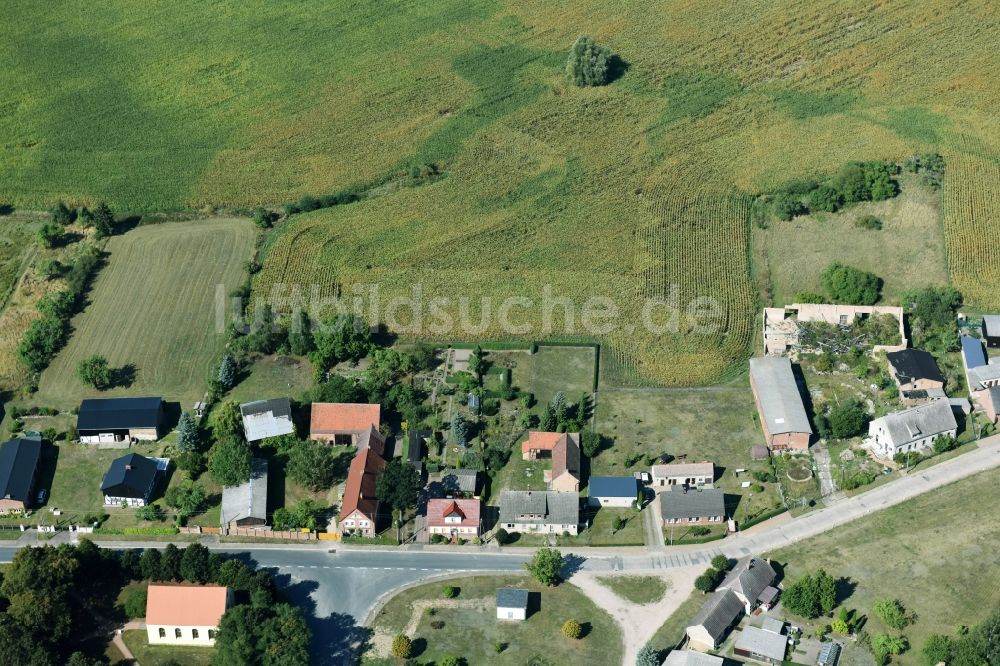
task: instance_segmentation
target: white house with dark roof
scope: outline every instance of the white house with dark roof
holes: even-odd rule
[[[957,424],[949,399],[941,398],[909,409],[889,414],[869,422],[869,436],[864,440],[864,446],[878,456],[889,459],[900,453],[925,450],[931,447],[935,439],[944,436],[954,437],[957,432]]]
[[[496,592],[496,617],[498,620],[521,621],[526,619],[528,610],[529,600],[529,593],[527,589],[513,588],[498,588]]]
[[[717,489],[688,489],[674,488],[673,490],[659,493],[657,497],[660,504],[660,512],[664,526],[676,525],[709,524],[723,523],[726,518],[725,498],[723,490]]]

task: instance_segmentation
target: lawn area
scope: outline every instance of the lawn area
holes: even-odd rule
[[[108,263],[97,275],[86,309],[72,320],[73,332],[68,343],[42,375],[34,402],[66,409],[79,404],[80,398],[98,393],[82,385],[75,373],[80,360],[94,354],[104,355],[115,369],[134,363],[135,379],[131,386],[100,392],[102,396],[133,395],[157,395],[188,408],[204,394],[211,366],[217,361],[225,342],[225,329],[218,326],[216,304],[219,293],[226,295],[243,281],[243,263],[252,255],[254,232],[249,220],[226,218],[144,225],[114,238],[107,244]]]
[[[171,664],[183,664],[187,666],[209,666],[215,654],[214,647],[195,647],[173,646],[149,645],[146,631],[144,629],[127,631],[123,633],[123,639],[126,645],[136,658],[137,662],[143,666],[167,666]]]
[[[773,303],[778,306],[793,303],[797,293],[804,291],[823,293],[820,275],[831,262],[840,261],[874,273],[884,280],[883,302],[897,304],[903,291],[917,287],[943,285],[949,282],[939,193],[917,183],[916,178],[905,173],[900,176],[903,191],[898,197],[880,202],[866,202],[851,206],[837,213],[819,213],[794,218],[789,221],[773,220],[766,230],[755,229],[756,241],[764,246],[773,290]],[[873,215],[883,222],[883,230],[869,231],[855,227],[855,220],[866,215]]]
[[[1000,604],[1000,587],[982,582],[995,580],[1000,574],[1000,554],[994,545],[1000,541],[1000,524],[996,519],[996,507],[1000,499],[1000,489],[994,472],[986,472],[939,489],[795,545],[767,554],[785,567],[785,586],[808,572],[823,568],[834,576],[848,578],[852,592],[842,603],[870,617],[866,629],[869,634],[884,632],[885,628],[871,610],[873,601],[882,597],[898,598],[907,609],[916,613],[917,621],[903,630],[912,645],[912,654],[902,657],[904,663],[915,663],[917,652],[931,633],[952,634],[958,624],[974,625]]]
[[[662,653],[676,646],[685,636],[685,630],[689,622],[697,613],[708,597],[698,590],[693,590],[690,595],[664,623],[657,631],[650,641],[654,648]]]
[[[729,497],[740,497],[733,518],[744,521],[778,507],[781,503],[775,483],[763,483],[764,492],[756,493],[742,486],[742,482],[752,480],[752,472],[771,472],[768,461],[751,461],[750,448],[763,440],[748,382],[745,377],[720,386],[701,389],[639,390],[602,389],[598,395],[596,409],[596,428],[599,433],[614,440],[613,446],[601,452],[591,460],[591,475],[623,475],[647,469],[652,459],[666,453],[679,462],[712,461],[716,467],[715,487],[723,489]],[[746,473],[736,474],[736,469],[747,469]],[[626,466],[629,459],[634,459],[633,464]]]
[[[597,577],[598,581],[613,591],[622,598],[633,603],[641,605],[655,603],[661,599],[670,586],[670,581],[656,576],[614,576],[610,577]]]
[[[419,653],[414,655],[421,663],[438,660],[448,655],[463,656],[468,664],[554,665],[571,664],[616,664],[621,662],[622,644],[613,620],[570,583],[565,583],[553,588],[546,587],[525,576],[477,576],[437,582],[403,591],[392,599],[375,618],[372,626],[376,633],[391,637],[403,632],[415,612],[421,614],[415,635],[411,636]],[[495,613],[495,592],[498,587],[521,587],[531,591],[533,608],[527,620],[520,622],[498,622]],[[562,623],[573,617],[585,627],[585,636],[577,641],[561,635]],[[441,590],[445,583],[460,587],[460,594],[452,603],[441,598]],[[362,662],[370,665],[393,664],[391,660],[369,652]],[[498,654],[493,650],[496,642],[507,643],[506,649]],[[441,629],[433,629],[431,621],[445,623]],[[433,617],[422,609],[428,607],[437,609]]]
[[[128,449],[100,449],[95,446],[60,442],[54,445],[45,444],[36,487],[50,490],[44,506],[28,517],[28,521],[61,524],[80,523],[85,514],[107,515],[109,519],[101,525],[106,528],[119,529],[134,527],[166,527],[172,524],[169,520],[161,522],[136,521],[135,509],[105,506],[100,488],[104,475],[113,460],[132,452],[147,456],[162,456],[169,449],[165,442],[141,445]],[[204,487],[208,496],[208,508],[202,513],[191,517],[188,522],[192,525],[218,526],[221,489],[206,473],[197,482]],[[152,501],[169,514],[173,511],[165,506],[163,498],[166,489],[181,482],[187,474],[172,467],[167,485],[161,480]],[[23,521],[15,517],[1,518],[4,523],[16,524]],[[62,513],[56,517],[48,510],[55,508]]]
[[[282,355],[274,355],[256,358],[246,375],[226,396],[225,400],[233,400],[241,403],[256,400],[285,396],[296,399],[304,392],[313,386],[312,369],[307,359]]]

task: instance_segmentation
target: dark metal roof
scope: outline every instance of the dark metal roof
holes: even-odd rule
[[[923,350],[917,349],[905,349],[899,351],[887,353],[887,359],[895,371],[901,383],[908,383],[913,380],[924,379],[944,383],[944,378],[931,354]]]
[[[589,481],[589,497],[627,497],[635,500],[637,494],[637,487],[635,477],[630,477],[599,476],[597,477],[591,477]]]
[[[724,493],[721,489],[683,490],[675,489],[671,491],[659,493],[661,512],[663,519],[703,518],[716,517],[724,518],[726,514]]]
[[[515,588],[499,588],[496,592],[496,606],[502,608],[516,608],[527,609],[529,596],[528,590]]]
[[[430,430],[410,430],[408,436],[408,460],[412,463],[420,462],[423,457],[425,448],[425,440],[431,436]]]
[[[0,445],[0,498],[16,500],[26,502],[30,500],[29,495],[34,474],[40,457],[41,443],[40,439],[34,438],[16,438]]]
[[[102,491],[119,488],[128,490],[136,494],[130,495],[116,495],[114,496],[144,497],[146,492],[150,487],[157,472],[157,466],[155,462],[138,454],[132,453],[114,460],[105,475],[101,487]]]
[[[988,365],[981,341],[969,336],[961,336],[961,340],[962,352],[965,359],[966,367],[970,369],[981,366]]]
[[[137,398],[114,398],[86,399],[82,401],[79,411],[77,423],[77,431],[114,430],[123,430],[133,428],[156,428],[160,425],[162,410],[162,397],[139,397]]]

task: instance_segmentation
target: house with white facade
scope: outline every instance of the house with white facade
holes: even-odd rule
[[[575,536],[578,532],[580,519],[579,494],[575,492],[533,491],[517,491],[505,490],[501,493],[499,519],[500,527],[511,532],[561,534],[565,532]]]
[[[957,432],[957,423],[949,399],[941,398],[927,403],[875,419],[869,423],[869,434],[863,445],[879,457],[891,459],[898,454],[913,451],[922,451],[932,447],[935,439],[944,436],[954,437]]]
[[[653,465],[651,469],[652,475],[652,483],[653,487],[680,486],[704,486],[711,488],[714,480],[714,464],[710,462],[699,462],[697,463],[677,463]]]
[[[471,539],[479,536],[480,524],[480,501],[476,499],[448,499],[436,498],[428,500],[427,507],[426,522],[428,533],[432,535],[437,534],[453,539]]]
[[[150,584],[147,591],[146,624],[148,643],[154,645],[214,646],[221,618],[234,601],[232,591],[226,587],[210,585],[172,584]]]
[[[521,621],[526,619],[528,610],[529,598],[529,593],[527,589],[511,588],[499,588],[496,592],[496,616],[498,620],[504,620]]]

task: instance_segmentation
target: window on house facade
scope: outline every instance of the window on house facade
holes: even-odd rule
[[[165,628],[161,627],[159,629],[159,636],[160,638],[164,638],[166,637],[166,633]]]
[[[192,630],[192,637],[193,639],[197,639],[199,638],[199,634],[198,629],[194,628]]]
[[[182,638],[182,632],[180,628],[175,628],[175,638]]]
[[[209,629],[208,632],[208,639],[210,640],[214,640],[215,636],[215,630]]]

